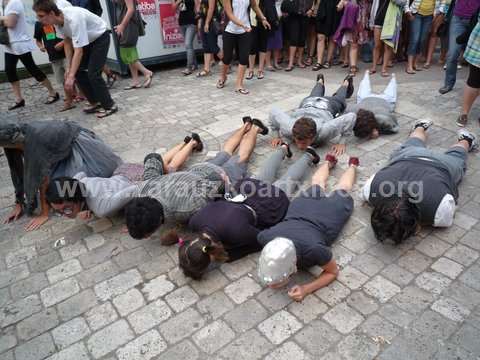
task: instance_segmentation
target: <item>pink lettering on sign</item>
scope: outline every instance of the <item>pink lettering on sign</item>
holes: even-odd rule
[[[172,8],[171,3],[159,3],[160,18],[161,28],[163,36],[163,42],[164,48],[171,48],[181,46],[183,45],[184,41],[183,35],[181,33],[180,28],[178,24],[178,15]]]
[[[137,6],[138,9],[142,15],[147,17],[150,16],[156,16],[157,14],[157,9],[155,0],[139,0]]]

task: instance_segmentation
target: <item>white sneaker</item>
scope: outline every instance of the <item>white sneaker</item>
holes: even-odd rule
[[[457,67],[457,69],[462,69],[462,65],[458,64]]]
[[[473,133],[463,128],[457,131],[458,139],[458,141],[466,140],[470,143],[469,151],[473,151],[477,149],[478,149],[479,145],[477,138]]]
[[[419,119],[416,121],[415,122],[413,126],[413,130],[414,130],[419,127],[421,127],[426,131],[432,124],[433,126],[433,122],[431,119],[425,118],[423,119]]]

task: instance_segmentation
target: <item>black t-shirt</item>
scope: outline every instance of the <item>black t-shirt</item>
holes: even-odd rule
[[[184,0],[178,5],[179,13],[179,17],[178,21],[180,26],[185,25],[195,24],[195,8],[194,10],[195,5],[194,0]],[[182,11],[183,7],[185,9]]]
[[[450,194],[456,199],[458,198],[458,192],[456,187],[453,183],[450,175],[447,170],[439,166],[442,166],[432,161],[417,159],[408,159],[396,162],[384,168],[376,173],[372,181],[370,189],[369,202],[374,206],[380,199],[394,195],[398,196],[402,194],[407,193],[414,198],[418,198],[419,202],[417,204],[420,211],[420,220],[423,225],[433,225],[437,209],[445,195]]]
[[[57,37],[55,29],[53,25],[43,25],[38,21],[35,23],[34,38],[39,41],[42,41],[49,57],[49,60],[52,61],[59,60],[65,58],[65,54],[63,49],[59,51],[55,50],[55,45],[63,40]]]

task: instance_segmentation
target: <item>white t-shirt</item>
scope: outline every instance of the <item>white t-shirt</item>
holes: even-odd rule
[[[81,48],[87,46],[98,38],[107,31],[107,25],[104,20],[87,10],[79,7],[65,7],[62,10],[64,17],[64,27],[56,25],[57,35],[60,38],[72,38],[73,48]]]
[[[250,0],[232,0],[232,4],[234,16],[240,20],[244,25],[250,27],[250,18],[248,8],[250,5]],[[245,30],[231,21],[229,21],[226,27],[225,31],[229,33],[236,34],[241,34],[245,33]]]
[[[65,0],[55,0],[55,2],[58,8],[61,10],[67,7],[71,7],[73,6],[69,1]]]
[[[34,42],[28,31],[25,16],[25,11],[23,3],[21,0],[11,0],[6,4],[5,9],[4,16],[15,15],[17,16],[17,25],[13,28],[8,28],[8,32],[10,41],[10,46],[5,46],[5,52],[10,53],[16,55],[21,55],[32,51],[36,49]],[[0,11],[2,8],[0,6]]]

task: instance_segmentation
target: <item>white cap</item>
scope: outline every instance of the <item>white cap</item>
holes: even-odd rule
[[[285,280],[290,276],[297,271],[296,264],[297,260],[295,247],[292,241],[286,238],[278,237],[268,243],[262,250],[259,260],[258,275],[261,281],[266,285],[276,284]]]

